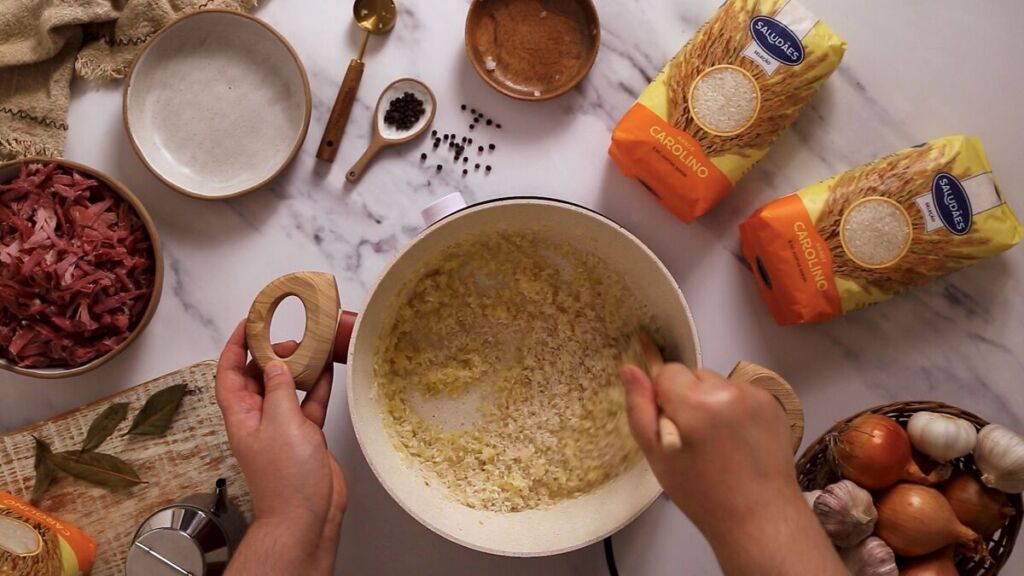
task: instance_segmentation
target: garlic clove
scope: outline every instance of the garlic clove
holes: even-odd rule
[[[813,509],[820,522],[834,544],[844,548],[856,545],[872,534],[878,515],[870,493],[849,480],[844,480],[826,487],[813,502]]]
[[[975,462],[982,474],[981,480],[986,485],[1006,493],[1018,493],[1024,491],[1024,439],[1008,428],[997,424],[990,424],[980,431],[974,456]]]
[[[914,414],[907,423],[907,432],[914,448],[938,462],[946,462],[966,455],[973,451],[977,442],[978,434],[974,425],[963,419],[945,414],[922,411]]]
[[[883,540],[877,537],[869,537],[854,547],[846,549],[840,551],[841,558],[852,576],[899,576],[894,552]]]

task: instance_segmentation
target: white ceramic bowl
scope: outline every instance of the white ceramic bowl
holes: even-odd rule
[[[295,156],[307,133],[311,110],[310,88],[305,70],[293,48],[280,34],[262,21],[244,13],[221,10],[205,10],[180,17],[150,40],[134,62],[125,87],[123,104],[124,120],[131,144],[147,168],[170,187],[185,194],[204,199],[221,199],[237,196],[260,187],[279,174]]]

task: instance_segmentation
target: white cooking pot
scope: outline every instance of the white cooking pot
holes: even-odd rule
[[[439,482],[426,483],[415,465],[395,450],[375,394],[373,354],[402,291],[426,263],[433,260],[452,244],[494,230],[527,230],[602,256],[611,274],[619,274],[650,311],[658,326],[658,338],[666,357],[698,369],[702,362],[695,324],[684,297],[667,269],[645,245],[618,224],[588,209],[565,202],[538,198],[502,199],[468,207],[454,194],[423,210],[428,227],[401,252],[380,277],[356,323],[348,353],[348,396],[350,412],[356,436],[370,467],[390,495],[417,520],[448,539],[479,551],[510,556],[544,556],[570,551],[594,543],[624,527],[652,504],[661,490],[646,461],[641,460],[617,478],[587,494],[544,509],[507,513],[474,510],[451,499]],[[247,334],[254,358],[262,365],[273,358],[288,362],[300,388],[311,386],[318,372],[331,357],[337,318],[331,309],[337,305],[337,290],[332,276],[320,273],[295,273],[268,286],[254,301]],[[277,358],[270,349],[269,326],[276,304],[288,296],[298,296],[306,307],[307,328],[298,352],[287,359]],[[797,444],[802,433],[802,413],[793,391],[783,384],[769,384],[787,409]]]

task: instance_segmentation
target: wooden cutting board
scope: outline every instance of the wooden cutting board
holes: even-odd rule
[[[46,512],[76,525],[95,539],[98,545],[98,555],[92,576],[122,576],[128,547],[136,529],[149,514],[188,495],[212,492],[217,478],[227,478],[230,499],[251,519],[251,502],[247,486],[229,447],[221,414],[214,396],[215,361],[205,361],[171,373],[76,410],[0,437],[0,490],[28,500],[34,481],[34,435],[46,440],[55,451],[78,449],[93,418],[112,402],[127,402],[131,404],[128,418],[99,450],[118,456],[132,464],[147,483],[122,492],[111,492],[62,474],[58,476],[38,506]],[[169,385],[188,384],[188,391],[169,431],[162,437],[142,438],[124,436],[131,420],[151,394]]]

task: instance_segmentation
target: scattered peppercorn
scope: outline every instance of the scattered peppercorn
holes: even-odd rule
[[[493,151],[496,149],[496,145],[492,143],[488,145],[489,150]]]
[[[492,168],[492,166],[491,165],[487,165],[485,169],[486,172],[491,172]]]
[[[479,147],[478,145],[478,151],[479,153],[483,153],[484,149],[484,146],[480,145]]]
[[[466,176],[468,174],[468,170],[467,169],[463,169],[462,174],[463,172],[463,176]]]
[[[477,113],[476,109],[474,107],[472,110],[471,108],[471,113],[474,115],[478,114]]]
[[[446,143],[449,139],[449,137],[446,133],[443,137],[443,139]]]
[[[469,130],[474,130],[475,126],[475,124],[470,124],[469,126]]]
[[[405,92],[402,96],[392,99],[384,116],[384,124],[393,126],[398,130],[403,131],[411,129],[425,113],[424,102],[411,92]]]
[[[422,153],[420,157],[421,159],[425,161],[427,159],[427,155],[426,153]]]
[[[496,128],[499,129],[503,128],[501,127],[503,126],[499,123],[500,124],[496,124]]]
[[[479,163],[476,163],[474,167],[475,170],[479,170],[481,166]]]
[[[436,128],[435,130],[432,130],[431,136],[433,137],[437,137],[438,132],[437,132]]]
[[[462,103],[461,108],[463,111],[467,109],[467,107],[464,103],[463,105]]]
[[[486,125],[491,126],[493,123],[494,122],[490,119],[487,119],[486,121]]]
[[[468,157],[463,157],[463,164],[468,163]]]
[[[441,172],[443,168],[441,164],[437,164],[436,167],[436,172],[440,173]]]

